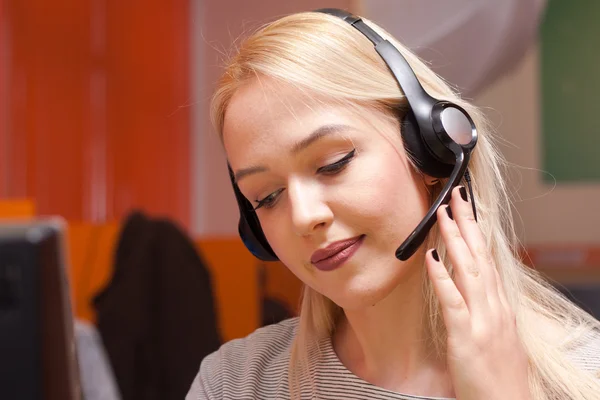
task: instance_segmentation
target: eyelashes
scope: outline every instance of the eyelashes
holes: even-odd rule
[[[279,189],[261,200],[258,200],[257,203],[258,203],[254,210],[255,211],[261,208],[263,208],[267,209],[271,208],[276,204],[278,196],[282,191],[283,193],[283,189]]]
[[[331,164],[321,167],[317,169],[317,173],[328,176],[332,176],[337,174],[344,170],[356,155],[356,148],[351,151],[339,160]],[[257,206],[253,209],[255,211],[261,208],[268,209],[274,207],[278,200],[280,194],[285,190],[281,188],[260,200],[256,200]]]
[[[350,161],[354,158],[356,150],[354,149],[338,161],[320,168],[316,172],[321,173],[328,175],[332,175],[339,172],[347,166]]]

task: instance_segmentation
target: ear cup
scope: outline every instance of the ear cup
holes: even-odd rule
[[[418,124],[412,111],[409,111],[402,117],[400,127],[401,132],[405,149],[420,170],[427,175],[437,178],[445,178],[451,175],[454,165],[448,164],[440,161],[434,156],[425,143],[423,137],[419,131]]]
[[[241,214],[238,229],[239,234],[246,248],[256,257],[264,261],[277,261],[278,259],[266,239],[254,212],[250,212],[245,215]]]
[[[278,261],[277,257],[268,243],[260,225],[258,217],[253,209],[252,205],[241,192],[234,180],[233,172],[228,164],[229,174],[239,209],[240,217],[238,227],[239,234],[246,248],[256,257],[264,261]]]

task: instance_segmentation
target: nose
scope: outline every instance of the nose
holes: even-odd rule
[[[329,226],[333,219],[333,213],[326,201],[324,201],[323,196],[318,184],[313,182],[303,182],[299,180],[289,181],[287,189],[292,222],[294,231],[298,236],[307,236],[322,228]]]

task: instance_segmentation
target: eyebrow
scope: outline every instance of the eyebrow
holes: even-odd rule
[[[309,147],[309,146],[323,138],[332,134],[351,129],[351,126],[340,124],[331,124],[329,125],[324,125],[318,128],[307,137],[294,144],[291,149],[291,154],[294,155]],[[270,169],[265,166],[252,166],[238,170],[234,175],[235,181],[238,182],[245,177],[261,172],[265,172]]]

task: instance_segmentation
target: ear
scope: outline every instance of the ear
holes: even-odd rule
[[[432,177],[428,175],[424,174],[423,177],[424,181],[427,186],[432,186],[438,183],[439,183],[439,179],[437,178]]]

